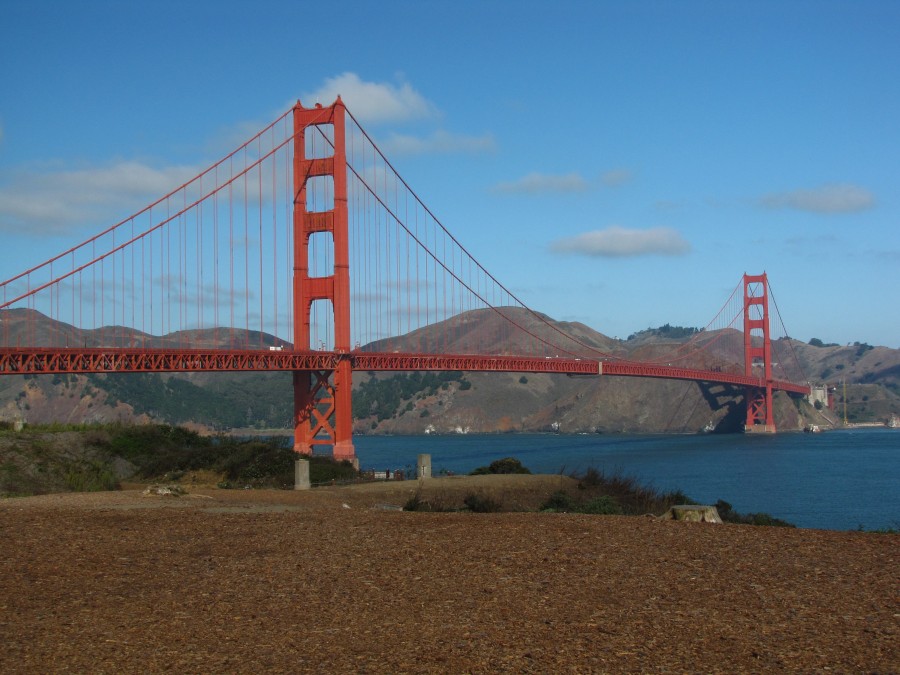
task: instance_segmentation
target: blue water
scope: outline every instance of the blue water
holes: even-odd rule
[[[811,434],[741,435],[548,435],[540,434],[408,436],[355,436],[354,441],[361,468],[390,469],[414,468],[418,453],[430,453],[434,475],[443,470],[461,474],[504,457],[515,456],[534,473],[568,473],[592,467],[608,472],[618,472],[665,491],[680,490],[699,503],[713,503],[722,498],[742,513],[765,512],[801,527],[844,530],[857,529],[900,528],[900,430],[872,428]]]

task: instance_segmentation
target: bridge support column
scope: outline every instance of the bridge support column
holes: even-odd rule
[[[350,314],[349,247],[347,189],[347,166],[345,146],[345,107],[339,96],[333,105],[326,107],[320,105],[307,109],[298,102],[293,109],[294,138],[293,179],[294,188],[293,217],[294,257],[293,284],[294,350],[307,350],[311,348],[311,308],[315,300],[329,301],[333,310],[334,351],[341,356],[334,371],[295,371],[293,379],[294,393],[294,450],[301,454],[311,454],[314,445],[331,445],[334,459],[356,461],[352,437],[352,409],[351,396],[352,380]],[[333,273],[325,276],[310,276],[310,238],[315,234],[330,234],[333,245]],[[309,211],[307,205],[308,180],[316,177],[330,177],[332,182],[333,208],[320,211]],[[334,146],[332,156],[306,158],[306,135],[318,132]],[[318,130],[319,126],[331,126],[330,133]]]
[[[746,388],[746,412],[745,433],[775,433],[772,398],[771,348],[768,306],[768,289],[767,274],[760,275],[744,275],[744,336],[745,376],[758,378],[760,385]]]

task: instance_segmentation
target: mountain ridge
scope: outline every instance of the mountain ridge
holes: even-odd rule
[[[434,381],[412,382],[413,374],[354,373],[354,433],[420,433],[556,431],[578,433],[683,433],[703,430],[736,431],[742,427],[742,389],[685,381],[626,378],[582,378],[530,373],[459,373]],[[290,428],[292,393],[290,373],[264,372],[260,373],[204,373],[13,376],[0,377],[0,419],[45,423],[166,422],[209,432]],[[644,330],[619,341],[576,322],[559,322],[517,307],[494,310],[474,310],[401,336],[363,346],[361,351],[400,351],[465,353],[477,344],[500,353],[532,348],[549,357],[558,356],[548,345],[566,331],[574,337],[562,345],[564,351],[616,358],[655,360],[691,341],[712,345],[693,367],[738,369],[743,356],[735,352],[733,336],[671,326]],[[843,416],[843,394],[847,389],[847,416],[850,421],[883,422],[900,413],[900,350],[858,343],[844,346],[784,339],[776,344],[789,347],[812,381],[828,381],[838,402],[835,411],[821,410],[784,394],[775,395],[776,423],[781,430],[800,429],[808,424],[833,425]],[[27,320],[39,346],[67,336],[88,347],[144,346],[169,349],[187,343],[205,348],[290,347],[289,343],[265,333],[237,331],[224,328],[149,336],[127,328],[80,329],[24,310],[4,310],[4,340],[15,345]],[[510,336],[503,326],[510,317],[527,331]]]

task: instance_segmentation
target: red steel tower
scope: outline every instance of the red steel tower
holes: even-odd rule
[[[768,287],[767,274],[743,276],[744,295],[744,337],[745,375],[761,379],[760,387],[747,387],[745,396],[747,413],[745,431],[752,432],[776,433],[773,415],[772,392],[771,349],[768,304]]]
[[[334,350],[340,357],[334,370],[293,371],[294,405],[294,451],[309,456],[314,445],[331,445],[334,459],[354,461],[355,454],[352,438],[352,415],[351,400],[352,370],[350,356],[350,293],[347,182],[347,163],[345,149],[345,107],[339,96],[333,105],[326,107],[303,108],[299,101],[293,108],[294,140],[293,174],[294,180],[293,234],[294,240],[293,301],[295,350],[310,350],[312,303],[318,300],[328,300],[333,308]],[[319,232],[332,236],[334,257],[332,274],[311,277],[309,260],[310,238]],[[316,177],[330,178],[333,185],[333,208],[309,212],[307,202],[308,180]],[[332,128],[323,134],[333,140],[333,154],[327,157],[306,158],[306,134],[310,127],[327,125]]]

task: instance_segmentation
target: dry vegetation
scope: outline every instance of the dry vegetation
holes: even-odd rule
[[[900,667],[898,644],[898,535],[680,523],[640,517],[531,513],[409,513],[396,510],[420,489],[414,481],[304,491],[222,490],[195,487],[182,497],[144,496],[141,491],[51,495],[0,501],[0,639],[2,672],[158,672],[630,672],[657,671],[722,672],[896,672]],[[561,476],[503,475],[434,479],[421,485],[421,497],[452,503],[476,491],[531,509],[572,480]]]

